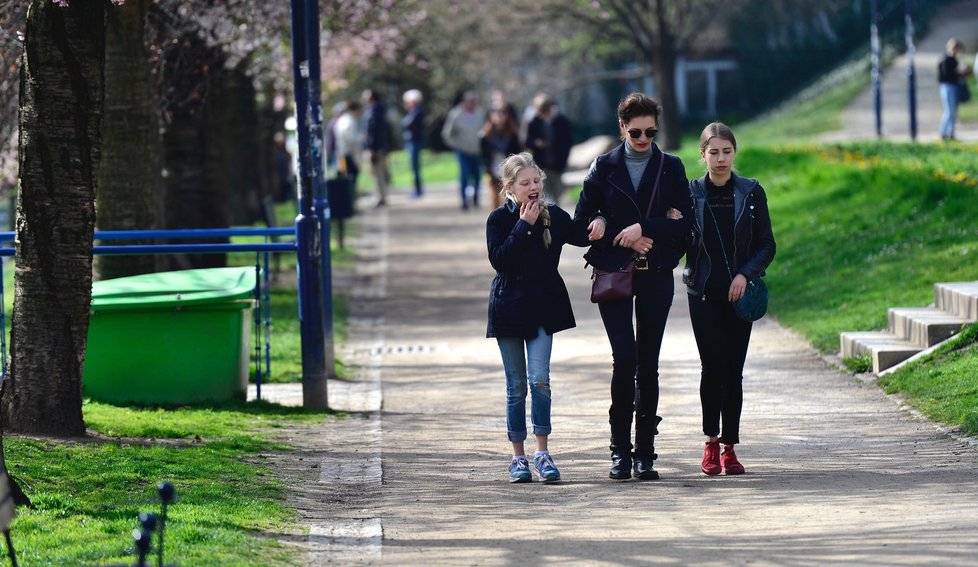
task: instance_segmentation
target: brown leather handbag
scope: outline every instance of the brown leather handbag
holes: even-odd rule
[[[592,275],[591,303],[601,303],[625,299],[633,296],[633,274],[637,260],[634,256],[624,267],[616,271],[609,271],[594,267]]]

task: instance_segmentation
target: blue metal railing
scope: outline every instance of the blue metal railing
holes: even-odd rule
[[[255,365],[256,396],[260,400],[263,372],[270,377],[271,360],[270,349],[270,292],[269,272],[270,252],[297,252],[296,242],[268,242],[270,237],[296,235],[295,227],[272,228],[190,229],[115,231],[96,231],[93,239],[102,241],[131,240],[228,238],[236,236],[261,236],[265,238],[265,243],[232,244],[228,243],[93,245],[93,255],[134,255],[157,254],[256,252],[256,276],[255,297],[257,302],[255,315],[256,350]],[[0,382],[6,378],[7,366],[5,307],[0,303]],[[11,231],[0,231],[0,244],[14,241],[15,233]],[[15,247],[1,246],[0,257],[14,257]],[[0,266],[0,302],[3,299],[2,266]],[[261,348],[264,347],[264,369],[262,365]]]

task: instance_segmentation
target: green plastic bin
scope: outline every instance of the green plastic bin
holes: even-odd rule
[[[190,270],[148,274],[94,282],[83,384],[84,395],[95,400],[114,403],[159,404],[178,404],[220,402],[244,398],[247,392],[255,269],[234,267]]]

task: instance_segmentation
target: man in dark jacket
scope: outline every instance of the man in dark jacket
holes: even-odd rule
[[[570,121],[560,113],[554,100],[546,96],[541,98],[537,107],[537,114],[528,125],[526,147],[532,152],[534,159],[546,174],[544,191],[548,199],[558,204],[564,189],[561,177],[566,168],[570,150],[573,144],[572,127]]]
[[[377,206],[385,206],[389,179],[387,156],[391,148],[391,138],[390,127],[387,121],[386,108],[376,91],[369,89],[363,92],[364,110],[363,120],[364,130],[364,148],[367,153],[372,175],[375,180],[378,195]]]
[[[402,97],[407,113],[401,121],[401,127],[406,150],[409,156],[410,162],[414,176],[415,185],[414,198],[421,197],[423,192],[420,165],[420,154],[424,145],[425,123],[425,111],[423,105],[423,95],[418,89],[412,89],[405,92]]]

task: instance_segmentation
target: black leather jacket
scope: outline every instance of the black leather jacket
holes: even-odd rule
[[[689,185],[683,164],[677,157],[663,153],[657,146],[653,145],[653,154],[636,191],[633,186],[624,162],[624,143],[595,159],[586,175],[574,218],[575,223],[586,224],[596,216],[603,216],[607,224],[604,239],[593,244],[585,256],[587,262],[602,269],[616,270],[628,263],[634,253],[631,249],[613,246],[613,239],[623,229],[638,222],[641,226],[643,235],[653,239],[653,247],[647,255],[650,270],[654,272],[671,271],[678,263],[684,251],[683,239],[689,233],[691,222],[691,204],[689,196]],[[661,162],[662,170],[658,192],[648,217],[644,216],[649,204],[655,177]],[[675,208],[683,214],[682,220],[667,219],[665,215],[669,208]]]
[[[775,256],[776,248],[765,192],[757,180],[733,175],[734,187],[734,257],[731,267],[734,274],[743,274],[749,281],[763,275]],[[693,237],[687,253],[683,279],[690,294],[698,296],[702,294],[707,280],[712,269],[726,269],[722,257],[713,262],[707,253],[703,239],[704,214],[706,199],[705,176],[690,182],[694,216]]]

